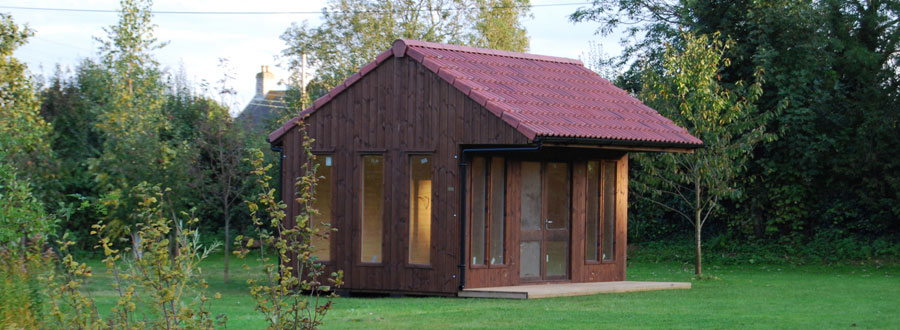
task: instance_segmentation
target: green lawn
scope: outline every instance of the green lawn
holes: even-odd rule
[[[444,298],[337,298],[334,310],[327,316],[325,328],[441,328],[445,327],[492,328],[698,328],[846,328],[855,326],[865,328],[900,328],[900,266],[775,266],[763,265],[719,267],[708,265],[707,274],[718,276],[718,280],[694,281],[691,290],[660,291],[518,301],[506,300]],[[208,274],[211,292],[221,292],[224,297],[213,305],[214,314],[227,313],[229,328],[259,328],[264,326],[246,289],[247,272],[239,267],[241,261],[233,262],[232,281],[228,286],[222,284],[222,257],[215,257],[204,264],[204,272]],[[690,281],[693,267],[674,263],[631,263],[628,270],[628,280],[661,281]],[[101,304],[101,311],[107,310],[115,298],[98,262],[93,262],[97,276],[89,286]]]

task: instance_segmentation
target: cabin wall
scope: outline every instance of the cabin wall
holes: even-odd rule
[[[573,234],[572,275],[572,282],[626,281],[627,237],[628,157],[626,155],[617,160],[616,199],[615,232],[614,262],[586,262],[584,256],[586,209],[585,201],[586,183],[585,177],[586,173],[586,163],[582,162],[576,165],[573,207],[575,216],[573,223],[573,233],[577,232],[574,228],[581,228],[580,234]]]
[[[435,293],[456,294],[459,283],[459,188],[459,145],[480,144],[497,144],[504,145],[527,144],[529,140],[420,64],[406,57],[391,57],[306,119],[307,134],[315,139],[312,145],[313,153],[332,155],[334,162],[332,225],[338,229],[331,237],[331,261],[326,263],[328,273],[339,269],[344,271],[345,289],[361,291],[399,291],[411,293]],[[431,251],[431,266],[407,265],[409,226],[409,158],[410,154],[431,154],[433,158],[432,206]],[[360,263],[361,205],[358,193],[361,189],[361,156],[368,153],[383,154],[385,163],[384,178],[383,232],[382,263],[378,265]],[[298,206],[293,201],[295,180],[300,174],[303,155],[300,130],[293,129],[282,138],[285,155],[282,176],[283,197],[288,204],[286,224],[293,225]]]
[[[601,154],[593,156],[578,151],[573,159],[558,155],[542,158],[533,158],[528,160],[571,161],[572,167],[571,179],[572,189],[571,193],[570,244],[569,280],[564,282],[583,282],[622,281],[626,279],[627,216],[628,154]],[[585,261],[584,251],[585,239],[587,176],[587,163],[586,159],[615,160],[617,168],[616,175],[615,255],[614,261],[608,262]],[[505,216],[506,220],[505,243],[508,261],[505,265],[468,266],[466,288],[477,288],[518,285],[523,284],[520,280],[519,248],[520,240],[522,175],[521,168],[521,161],[514,158],[507,159],[506,204]],[[471,254],[471,217],[468,217],[467,248],[467,256]],[[471,207],[466,211],[471,215]],[[467,257],[467,264],[472,259]]]

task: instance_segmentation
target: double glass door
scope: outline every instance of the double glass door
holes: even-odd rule
[[[522,162],[521,230],[520,243],[520,281],[547,281],[568,279],[570,256],[569,246],[570,230],[570,197],[571,185],[569,164],[564,162]]]

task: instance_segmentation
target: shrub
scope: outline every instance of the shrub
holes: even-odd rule
[[[38,278],[40,274],[48,270],[51,254],[45,254],[43,250],[46,233],[51,231],[55,224],[55,218],[44,211],[44,205],[32,194],[30,180],[18,178],[15,168],[2,160],[4,152],[0,149],[0,328],[34,328],[38,326],[42,317],[43,298]]]
[[[251,152],[252,173],[256,178],[258,193],[256,201],[246,201],[256,230],[256,237],[263,247],[272,246],[280,263],[274,266],[270,261],[271,256],[266,255],[266,248],[259,248],[259,259],[265,264],[263,280],[248,279],[252,296],[256,299],[256,309],[263,313],[270,329],[308,329],[318,327],[332,306],[333,290],[342,284],[342,272],[338,271],[327,276],[327,283],[323,282],[324,267],[313,255],[314,248],[311,244],[311,239],[316,236],[327,237],[329,232],[320,232],[310,224],[310,216],[318,213],[312,206],[314,199],[313,192],[318,180],[314,158],[310,148],[312,141],[301,127],[299,131],[303,134],[303,146],[305,151],[306,161],[302,166],[303,175],[296,180],[297,191],[296,202],[300,205],[295,227],[287,227],[284,223],[286,205],[275,197],[275,189],[271,189],[269,183],[271,178],[266,174],[272,165],[264,165],[262,151],[256,150]],[[254,244],[254,239],[250,239],[242,246],[238,246],[235,252],[240,258],[245,258],[249,252],[248,248]],[[235,242],[239,244],[244,240],[240,236]],[[323,299],[319,299],[323,294],[330,291]]]
[[[98,312],[94,299],[82,289],[86,279],[92,276],[91,268],[75,260],[67,249],[75,243],[61,240],[62,268],[59,274],[51,274],[46,278],[50,299],[50,320],[46,323],[55,328],[152,328],[156,329],[189,328],[210,329],[217,325],[224,325],[226,318],[222,315],[218,321],[209,312],[211,301],[204,291],[209,287],[203,279],[199,264],[217,245],[204,248],[200,243],[199,232],[194,228],[199,220],[182,213],[183,220],[174,217],[174,210],[168,209],[164,194],[169,191],[145,183],[138,186],[136,197],[139,201],[135,216],[141,220],[132,233],[134,248],[118,249],[110,237],[106,225],[102,222],[93,226],[91,233],[99,238],[98,248],[102,250],[107,271],[114,279],[112,286],[118,296],[117,304],[110,310],[109,318],[104,320]]]

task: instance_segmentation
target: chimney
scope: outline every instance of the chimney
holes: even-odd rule
[[[269,65],[263,65],[260,72],[256,75],[256,91],[255,98],[264,98],[268,91],[276,84],[274,74],[269,71]]]

